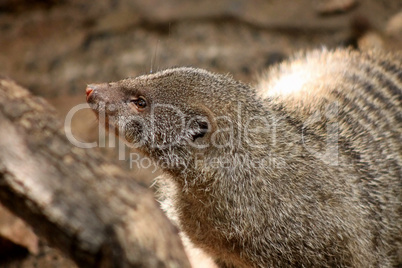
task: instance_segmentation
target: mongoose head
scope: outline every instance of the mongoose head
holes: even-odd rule
[[[155,159],[176,157],[183,158],[190,158],[196,153],[201,151],[215,143],[227,143],[230,135],[223,132],[215,133],[224,125],[232,129],[237,129],[236,116],[237,103],[248,103],[256,96],[249,87],[234,80],[228,76],[214,74],[201,69],[189,68],[175,68],[148,75],[125,79],[117,82],[87,85],[87,100],[96,113],[100,121],[104,121],[107,129],[114,131],[130,145],[147,155]],[[223,120],[216,120],[219,116]]]

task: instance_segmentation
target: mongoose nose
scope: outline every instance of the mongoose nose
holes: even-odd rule
[[[94,90],[89,84],[86,88],[86,98],[87,102],[89,98],[90,97]]]
[[[86,89],[86,94],[88,98],[89,96],[93,91],[93,89],[92,88],[88,86]]]

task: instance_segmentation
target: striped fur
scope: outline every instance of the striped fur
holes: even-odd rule
[[[372,253],[378,251],[382,255],[372,266],[385,267],[402,265],[402,111],[402,55],[377,52],[362,54],[356,51],[339,50],[335,51],[316,51],[297,56],[293,60],[275,68],[260,78],[259,93],[265,100],[267,105],[273,107],[284,107],[286,115],[290,115],[290,120],[304,122],[326,99],[338,103],[339,142],[342,161],[339,168],[351,161],[355,167],[355,171],[359,190],[357,194],[365,204],[372,217],[373,246]],[[300,72],[305,73],[314,72],[316,81],[307,81],[293,85],[301,91],[283,95],[275,87],[284,79],[281,74],[292,74]],[[326,135],[321,131],[309,129],[318,136]],[[384,262],[380,258],[386,259],[390,257],[394,261]],[[308,92],[314,94],[313,98],[304,95]],[[314,90],[317,86],[321,90]]]

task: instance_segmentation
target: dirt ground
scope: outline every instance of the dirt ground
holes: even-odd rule
[[[299,0],[295,1],[269,0],[113,0],[86,1],[82,0],[0,0],[0,75],[10,77],[36,94],[45,98],[56,107],[62,122],[73,106],[85,102],[85,88],[87,83],[112,81],[148,73],[174,66],[194,66],[221,73],[231,73],[235,78],[248,83],[254,83],[257,75],[270,66],[288,58],[297,51],[326,47],[330,48],[350,46],[361,49],[376,47],[388,50],[402,50],[402,0]],[[31,230],[0,207],[0,267],[72,267],[72,263],[41,241],[37,242],[34,235],[19,235]],[[98,127],[92,112],[83,109],[73,117],[72,130],[77,139],[85,141],[98,141]],[[136,179],[149,184],[158,173],[143,169],[131,168],[127,160],[120,163],[131,171]],[[112,157],[117,157],[115,149],[99,148]],[[17,227],[10,231],[10,225]]]

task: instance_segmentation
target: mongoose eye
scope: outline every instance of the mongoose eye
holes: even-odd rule
[[[147,106],[147,102],[146,101],[143,97],[138,97],[140,98],[134,98],[130,100],[130,102],[137,106],[139,109],[143,109]]]

